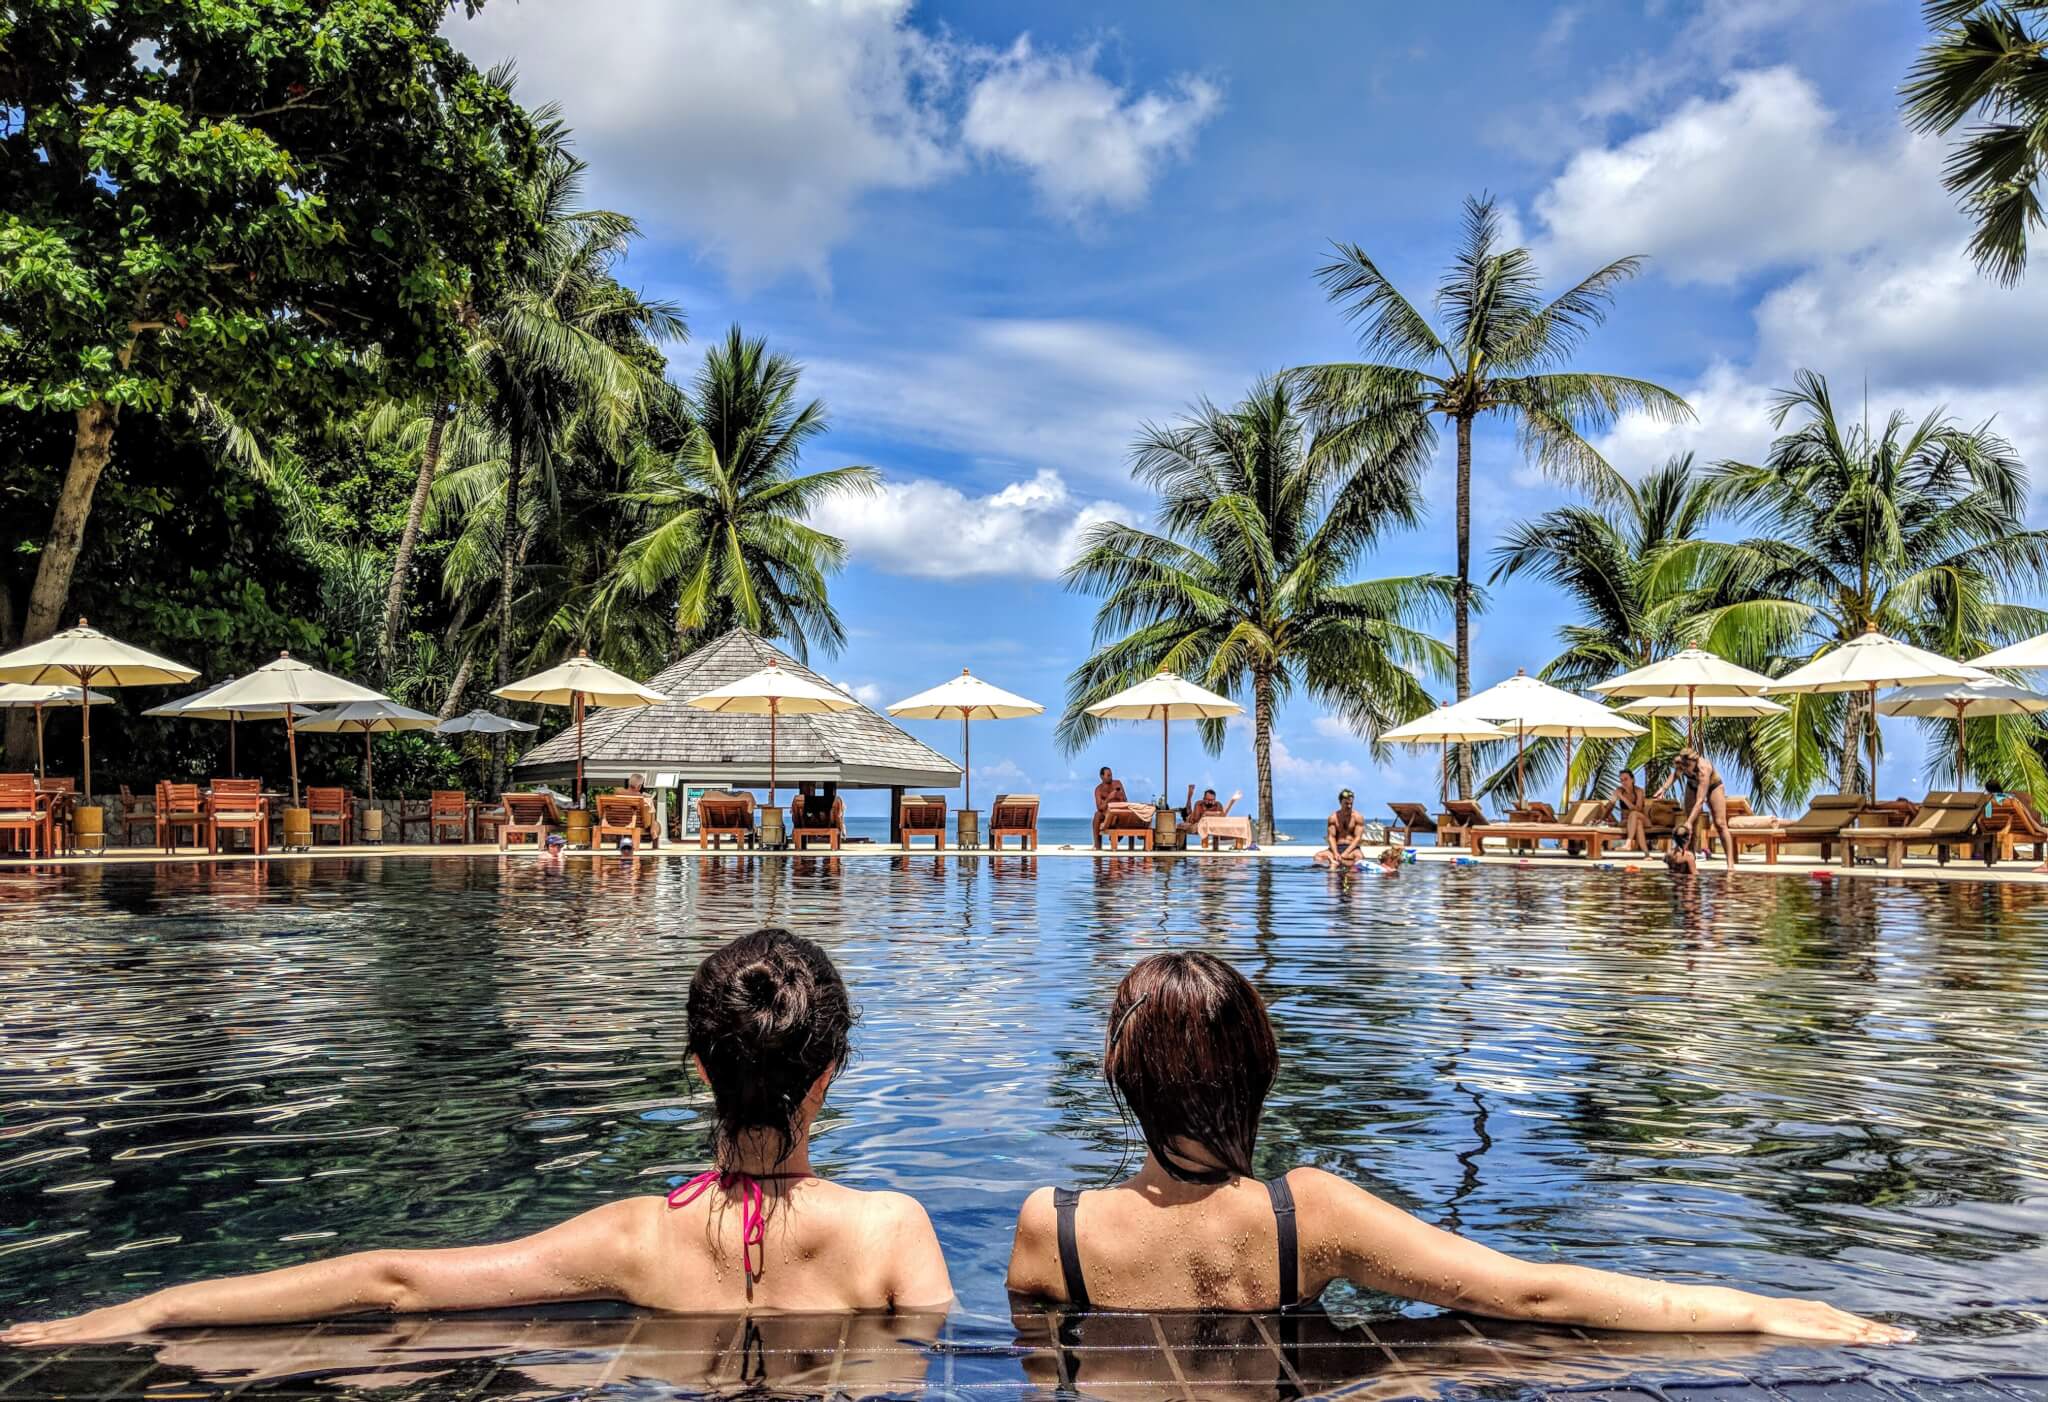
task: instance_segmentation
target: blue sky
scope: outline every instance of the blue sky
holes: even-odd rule
[[[1636,4],[917,4],[891,0],[498,1],[451,32],[479,60],[516,59],[523,99],[559,101],[592,168],[592,200],[636,215],[648,233],[626,276],[683,304],[700,341],[734,321],[802,360],[835,425],[807,464],[871,463],[889,479],[885,495],[832,513],[853,557],[834,594],[852,639],[842,656],[813,660],[875,704],[926,688],[964,666],[1059,709],[1066,676],[1087,651],[1094,607],[1055,578],[1082,526],[1149,511],[1127,478],[1126,453],[1139,424],[1239,394],[1259,372],[1347,355],[1352,341],[1312,278],[1332,238],[1359,242],[1420,302],[1444,265],[1465,195],[1491,190],[1559,285],[1622,253],[1651,259],[1581,363],[1657,379],[1689,397],[1700,419],[1683,430],[1624,420],[1601,444],[1622,471],[1647,470],[1677,451],[1752,459],[1768,445],[1768,395],[1802,365],[1871,391],[1873,407],[1992,417],[2032,463],[2048,448],[2048,283],[2005,292],[1979,280],[1959,252],[1967,231],[1939,187],[1940,148],[1901,131],[1893,92],[1922,35],[1910,0],[1721,0]],[[1096,763],[1112,763],[1145,795],[1159,783],[1156,733],[1133,725],[1070,758],[1056,752],[1050,718],[977,728],[977,787],[1044,793],[1049,812],[1081,812]],[[1332,719],[1297,701],[1277,723],[1277,812],[1320,813],[1341,783],[1373,801],[1430,791],[1430,755],[1379,766]],[[1546,587],[1502,587],[1475,631],[1475,686],[1550,659],[1564,608]],[[1524,466],[1506,434],[1482,431],[1475,456],[1475,555],[1482,561],[1503,526],[1566,499]],[[1449,472],[1437,471],[1430,523],[1365,562],[1366,575],[1453,568]],[[1176,747],[1175,781],[1253,788],[1248,740],[1212,760],[1187,731]],[[1908,723],[1889,724],[1886,791],[1920,787],[1920,742]],[[912,725],[951,754],[957,726]]]

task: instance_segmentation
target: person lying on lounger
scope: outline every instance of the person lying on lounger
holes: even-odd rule
[[[252,1275],[180,1285],[63,1321],[21,1324],[0,1332],[0,1344],[47,1345],[123,1337],[162,1328],[302,1321],[364,1311],[451,1311],[606,1298],[666,1312],[900,1310],[942,1308],[953,1298],[945,1261],[926,1212],[914,1198],[895,1192],[854,1190],[815,1175],[809,1157],[811,1130],[833,1078],[846,1063],[853,1017],[844,982],[822,948],[785,930],[763,929],[728,943],[703,960],[691,981],[685,1010],[691,1061],[712,1092],[714,1165],[668,1193],[613,1201],[530,1237],[501,1244],[439,1250],[374,1250]]]
[[[1358,865],[1362,858],[1364,843],[1364,822],[1353,806],[1354,796],[1351,790],[1345,789],[1338,794],[1338,806],[1326,822],[1326,847],[1314,854],[1312,860],[1335,870],[1348,870]]]
[[[1299,1167],[1263,1183],[1254,1174],[1260,1116],[1280,1066],[1275,1034],[1260,994],[1237,969],[1204,951],[1176,951],[1146,957],[1121,980],[1110,1004],[1102,1066],[1111,1095],[1142,1131],[1146,1153],[1138,1172],[1117,1186],[1090,1192],[1040,1187],[1021,1206],[1007,1282],[1018,1296],[1110,1310],[1266,1312],[1316,1300],[1332,1280],[1484,1316],[1623,1330],[1758,1334],[1886,1344],[1910,1338],[1910,1331],[1852,1315],[1815,1300],[1771,1298],[1730,1288],[1669,1283],[1554,1262],[1520,1260],[1437,1228],[1321,1168]]]

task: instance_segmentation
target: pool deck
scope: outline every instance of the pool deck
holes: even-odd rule
[[[1306,862],[1320,849],[1308,844],[1283,844],[1252,851],[1108,851],[1077,844],[1047,845],[1034,851],[948,848],[937,853],[928,845],[913,847],[882,843],[851,843],[838,850],[701,849],[692,841],[639,850],[633,859],[657,861],[687,858],[706,860],[816,861],[824,858],[857,861],[906,857],[1013,862],[1041,857],[1050,860],[1107,858],[1130,862]],[[24,857],[0,853],[0,871],[160,863],[235,863],[404,857],[541,859],[530,845],[503,852],[492,843],[453,844],[388,843],[377,845],[320,845],[305,851],[272,850],[259,858],[242,851],[210,854],[200,848],[181,848],[173,855],[156,848],[113,848],[101,854],[51,857],[32,862]],[[1866,859],[1851,867],[1800,857],[1769,864],[1750,858],[1742,860],[1737,874],[1810,876],[1819,879],[1910,878],[1969,883],[2048,885],[2048,874],[2035,873],[2031,859],[2005,862],[1993,867],[1960,858],[1941,865],[1928,857],[1909,857],[1900,869]],[[1460,849],[1416,847],[1417,863],[1499,866],[1605,875],[1638,871],[1662,873],[1662,858],[1631,853],[1609,854],[1595,861],[1547,848],[1531,853],[1490,853],[1476,860]],[[622,860],[610,850],[566,849],[561,861]],[[1721,857],[1702,858],[1701,875],[1716,878],[1727,874]]]

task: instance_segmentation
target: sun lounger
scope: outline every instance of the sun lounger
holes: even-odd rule
[[[353,807],[348,789],[336,787],[306,789],[306,807],[309,813],[310,839],[317,844],[321,828],[331,828],[336,831],[336,845],[351,845],[353,841]]]
[[[1744,848],[1763,846],[1766,863],[1777,864],[1782,847],[1791,844],[1817,844],[1822,862],[1830,861],[1841,834],[1863,810],[1864,800],[1858,795],[1818,795],[1811,801],[1807,813],[1790,822],[1771,818],[1746,817],[1739,821],[1731,819],[1731,833],[1736,844],[1738,860]]]
[[[1412,845],[1416,832],[1427,832],[1435,841],[1438,836],[1438,823],[1423,804],[1390,801],[1388,806],[1394,817],[1394,823],[1390,825],[1390,841],[1397,840],[1399,845],[1405,846]],[[1391,828],[1397,826],[1400,830],[1398,839],[1394,838]]]
[[[204,846],[207,816],[198,784],[158,782],[155,809],[155,823],[157,843],[168,855],[176,855],[178,830],[189,828],[192,834],[192,846]]]
[[[27,835],[28,855],[32,859],[48,854],[50,832],[46,813],[38,805],[34,777],[27,773],[0,774],[0,833]]]
[[[1992,842],[1996,860],[2009,861],[2017,857],[2021,848],[2032,846],[2034,862],[2048,861],[2048,824],[2043,823],[2030,795],[2014,792],[1998,800],[1980,825],[1980,831]]]
[[[429,807],[429,843],[440,843],[443,832],[453,832],[457,843],[468,843],[471,839],[471,807],[465,790],[436,790],[431,792]]]
[[[630,837],[635,847],[654,847],[653,820],[650,801],[642,794],[615,793],[598,797],[594,801],[597,821],[594,834],[594,843],[601,846],[623,837]]]
[[[1157,810],[1153,805],[1113,802],[1106,806],[1100,835],[1109,840],[1110,850],[1118,850],[1121,842],[1128,840],[1136,850],[1152,851],[1154,843],[1154,820]]]
[[[1003,850],[1007,837],[1019,838],[1022,850],[1037,850],[1040,798],[1035,795],[1002,794],[996,796],[989,817],[989,845],[992,850]]]
[[[1437,845],[1462,845],[1473,828],[1491,825],[1490,821],[1476,802],[1469,800],[1445,800],[1445,812],[1437,819]]]
[[[793,850],[803,851],[810,841],[825,841],[834,852],[840,849],[843,832],[843,800],[835,797],[828,812],[821,795],[813,795],[808,802],[800,795],[790,803],[788,811],[789,842]]]
[[[215,778],[212,782],[205,800],[207,843],[210,854],[219,852],[221,833],[239,830],[249,832],[251,854],[261,855],[267,851],[270,822],[269,801],[262,794],[260,780]]]
[[[1575,825],[1558,822],[1527,823],[1505,822],[1485,824],[1466,829],[1466,846],[1473,856],[1483,856],[1485,843],[1490,839],[1508,841],[1512,847],[1526,844],[1530,847],[1543,840],[1557,840],[1564,851],[1575,853],[1579,844],[1583,844],[1592,858],[1600,858],[1607,843],[1618,840],[1621,834],[1618,829],[1600,825]]]
[[[505,793],[502,797],[505,819],[499,833],[500,851],[506,850],[514,839],[530,837],[536,848],[543,846],[550,829],[561,824],[562,816],[553,796],[543,793]]]
[[[1854,825],[1843,829],[1840,836],[1845,848],[1845,864],[1853,861],[1858,846],[1884,846],[1887,867],[1900,868],[1908,847],[1931,847],[1939,863],[1946,863],[1956,850],[1975,853],[1979,842],[1977,826],[1989,802],[1988,793],[1969,791],[1934,791],[1920,804],[1912,821],[1903,827]]]
[[[700,846],[710,849],[722,848],[724,839],[730,837],[736,847],[743,848],[752,845],[755,835],[754,819],[755,801],[751,793],[704,793],[698,799],[698,827]]]
[[[947,807],[944,797],[939,795],[906,795],[899,803],[899,829],[902,843],[907,849],[916,837],[930,837],[935,843],[934,851],[944,851],[946,844],[945,830]]]

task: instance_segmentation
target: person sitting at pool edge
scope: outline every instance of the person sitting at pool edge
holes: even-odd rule
[[[844,984],[822,948],[785,930],[765,929],[727,943],[704,960],[691,980],[686,1007],[688,1052],[712,1093],[714,1166],[664,1196],[640,1196],[609,1203],[528,1238],[500,1244],[437,1250],[374,1250],[252,1275],[180,1285],[67,1320],[21,1324],[0,1332],[0,1344],[45,1345],[127,1336],[167,1327],[291,1322],[369,1311],[448,1311],[604,1299],[670,1312],[944,1308],[953,1295],[940,1245],[923,1208],[906,1194],[849,1189],[814,1175],[809,1156],[811,1129],[832,1079],[847,1059],[853,1015]]]
[[[1817,1301],[1769,1298],[1729,1288],[1672,1284],[1564,1264],[1525,1262],[1435,1228],[1332,1173],[1300,1166],[1262,1185],[1254,1174],[1254,1152],[1263,1106],[1278,1071],[1277,1043],[1263,1000],[1238,970],[1206,952],[1176,951],[1142,959],[1119,983],[1110,1008],[1102,1070],[1112,1096],[1140,1126],[1147,1153],[1137,1173],[1117,1186],[1088,1193],[1044,1187],[1030,1194],[1019,1214],[1007,1284],[1019,1296],[1109,1309],[1265,1312],[1312,1301],[1334,1280],[1484,1316],[1643,1331],[1742,1332],[1866,1343],[1903,1341],[1911,1332],[1858,1317]]]
[[[1625,826],[1624,847],[1632,851],[1648,852],[1649,848],[1645,794],[1636,784],[1632,770],[1624,769],[1620,774],[1612,801],[1619,813]]]
[[[1337,808],[1326,822],[1326,848],[1314,854],[1313,861],[1336,870],[1345,870],[1357,865],[1363,857],[1364,825],[1362,817],[1354,810],[1354,793],[1349,788],[1339,791]]]
[[[1128,802],[1122,783],[1113,776],[1111,768],[1105,765],[1099,771],[1099,782],[1094,791],[1095,806],[1091,833],[1094,847],[1099,849],[1101,845],[1100,837],[1106,815],[1107,807],[1112,803]]]

